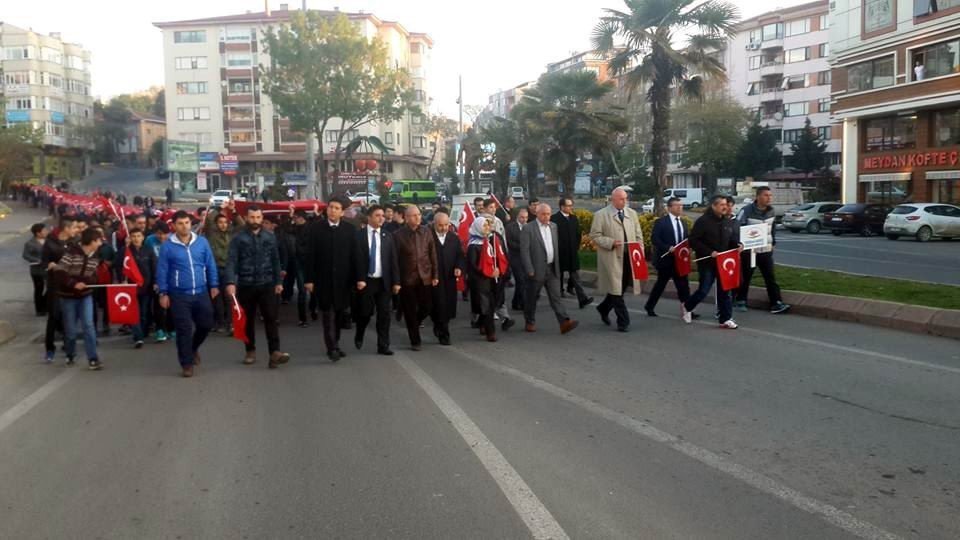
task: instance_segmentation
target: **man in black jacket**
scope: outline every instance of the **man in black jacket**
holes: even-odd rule
[[[432,289],[432,306],[431,316],[434,326],[434,333],[438,338],[441,345],[450,346],[449,321],[456,317],[457,303],[457,281],[462,275],[465,270],[465,255],[459,238],[451,226],[449,213],[443,209],[439,209],[435,214],[433,230],[435,236],[438,268],[438,285]]]
[[[682,306],[682,318],[685,323],[692,323],[692,311],[709,293],[718,277],[715,258],[721,253],[733,249],[741,249],[734,227],[730,226],[730,220],[726,218],[727,204],[723,196],[717,195],[712,198],[710,209],[696,221],[689,237],[690,244],[698,259],[705,259],[698,262],[699,288]],[[738,326],[732,318],[732,301],[730,291],[719,291],[717,300],[719,305],[719,321],[722,327],[735,330]]]
[[[574,204],[573,199],[564,197],[559,200],[559,211],[552,215],[551,221],[557,225],[559,244],[559,259],[561,275],[561,285],[564,272],[568,275],[567,290],[569,294],[576,294],[581,309],[593,302],[593,298],[587,296],[582,286],[578,272],[580,267],[579,258],[579,252],[582,234],[579,227],[578,218],[573,214]]]
[[[292,212],[291,221],[288,225],[284,235],[287,240],[288,252],[288,261],[287,272],[284,284],[283,298],[286,302],[293,297],[293,291],[295,286],[297,291],[297,308],[300,328],[307,327],[307,294],[304,288],[305,274],[306,237],[307,221],[306,213],[302,211]]]
[[[236,299],[245,312],[247,341],[244,364],[250,365],[256,362],[255,326],[258,308],[263,319],[268,342],[269,357],[268,366],[272,370],[289,361],[289,354],[280,351],[279,334],[277,322],[279,296],[283,291],[279,252],[277,240],[273,233],[263,228],[263,214],[259,207],[253,205],[247,208],[246,226],[238,231],[230,242],[225,272],[226,294]]]
[[[350,202],[335,198],[329,202],[326,211],[326,218],[314,222],[307,233],[308,259],[305,288],[309,292],[316,295],[318,307],[321,315],[328,358],[334,363],[347,355],[339,347],[341,324],[347,310],[350,306],[352,294],[355,289],[356,279],[354,248],[356,244],[356,229],[342,219],[345,208]]]
[[[526,273],[522,271],[522,262],[520,245],[522,232],[528,222],[529,212],[525,207],[518,210],[515,219],[506,225],[506,237],[508,249],[509,266],[515,282],[514,292],[511,304],[512,309],[518,311],[524,311],[527,284],[526,279]]]
[[[53,270],[65,253],[68,247],[79,235],[79,226],[77,221],[71,217],[64,216],[60,219],[59,226],[55,233],[48,235],[42,247],[40,265],[47,271],[47,320],[45,332],[45,360],[49,363],[53,362],[56,350],[55,343],[55,334],[58,329],[62,330],[62,319],[60,305],[55,286]]]
[[[776,241],[775,210],[772,205],[772,192],[769,187],[764,186],[757,189],[755,201],[742,209],[735,219],[740,226],[757,225],[762,224],[767,226],[770,243],[763,247],[752,250],[755,254],[757,267],[759,267],[765,283],[771,313],[776,314],[783,313],[790,309],[790,305],[783,303],[780,288],[776,281],[774,270],[773,252]],[[750,283],[755,269],[751,265],[751,254],[744,251],[741,255],[742,278],[740,287],[736,294],[734,305],[737,311],[746,312]]]
[[[356,285],[357,293],[354,304],[353,313],[356,324],[355,345],[358,350],[362,348],[365,331],[375,310],[376,314],[377,349],[378,354],[390,356],[394,354],[390,347],[390,332],[391,298],[399,292],[400,288],[399,266],[392,236],[383,230],[384,219],[384,209],[378,205],[372,205],[367,212],[367,225],[360,228],[356,236],[355,257]]]

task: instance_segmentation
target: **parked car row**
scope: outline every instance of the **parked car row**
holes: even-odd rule
[[[896,240],[902,237],[912,237],[921,242],[926,242],[933,238],[951,239],[960,236],[960,207],[939,203],[906,203],[895,206],[881,203],[860,203],[843,205],[837,202],[816,202],[797,206],[786,213],[783,219],[784,227],[794,233],[805,231],[811,234],[817,234],[824,228],[837,237],[845,233],[856,233],[866,237],[883,234],[890,240]]]

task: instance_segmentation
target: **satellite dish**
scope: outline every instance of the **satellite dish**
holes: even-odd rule
[[[774,119],[778,121],[782,120],[783,118],[783,113],[779,112],[776,112],[774,115]]]

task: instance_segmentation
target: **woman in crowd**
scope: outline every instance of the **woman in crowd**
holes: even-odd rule
[[[475,287],[475,291],[479,304],[479,316],[478,327],[489,343],[497,341],[495,332],[494,315],[497,308],[502,302],[502,288],[497,286],[508,268],[503,239],[493,229],[493,220],[484,216],[478,216],[471,226],[469,244],[467,254],[471,278],[471,287]]]

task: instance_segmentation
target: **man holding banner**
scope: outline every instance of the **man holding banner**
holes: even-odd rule
[[[765,284],[770,307],[770,313],[777,314],[786,312],[791,306],[782,302],[781,291],[776,281],[774,272],[773,251],[776,243],[775,230],[775,213],[772,203],[772,192],[768,186],[757,187],[755,201],[742,209],[736,218],[741,227],[759,227],[763,229],[757,236],[767,240],[761,245],[744,251],[741,260],[743,278],[742,283],[736,293],[735,309],[746,313],[749,288],[755,267],[759,267]]]
[[[727,329],[735,329],[739,326],[732,318],[732,307],[731,292],[737,289],[740,283],[739,252],[743,250],[732,228],[725,226],[724,219],[727,203],[722,195],[712,197],[710,209],[696,221],[689,237],[689,242],[697,257],[699,276],[699,289],[681,306],[682,320],[688,324],[692,322],[694,309],[709,293],[715,281],[719,281],[720,291],[717,298],[720,313],[719,320],[721,327]]]
[[[99,229],[88,228],[81,234],[80,245],[69,248],[53,269],[53,274],[62,314],[64,331],[64,347],[67,358],[66,365],[71,366],[75,365],[76,344],[77,340],[82,330],[85,351],[90,370],[100,370],[102,366],[98,356],[96,331],[94,321],[93,287],[98,283],[97,270],[99,264],[98,251],[103,242],[103,236]]]
[[[681,303],[688,300],[690,295],[688,275],[691,271],[692,250],[689,246],[687,227],[681,219],[683,208],[681,199],[674,197],[667,200],[668,214],[656,220],[653,228],[651,241],[654,249],[654,264],[657,271],[657,279],[644,307],[648,316],[656,317],[655,308],[668,282],[672,280]]]

